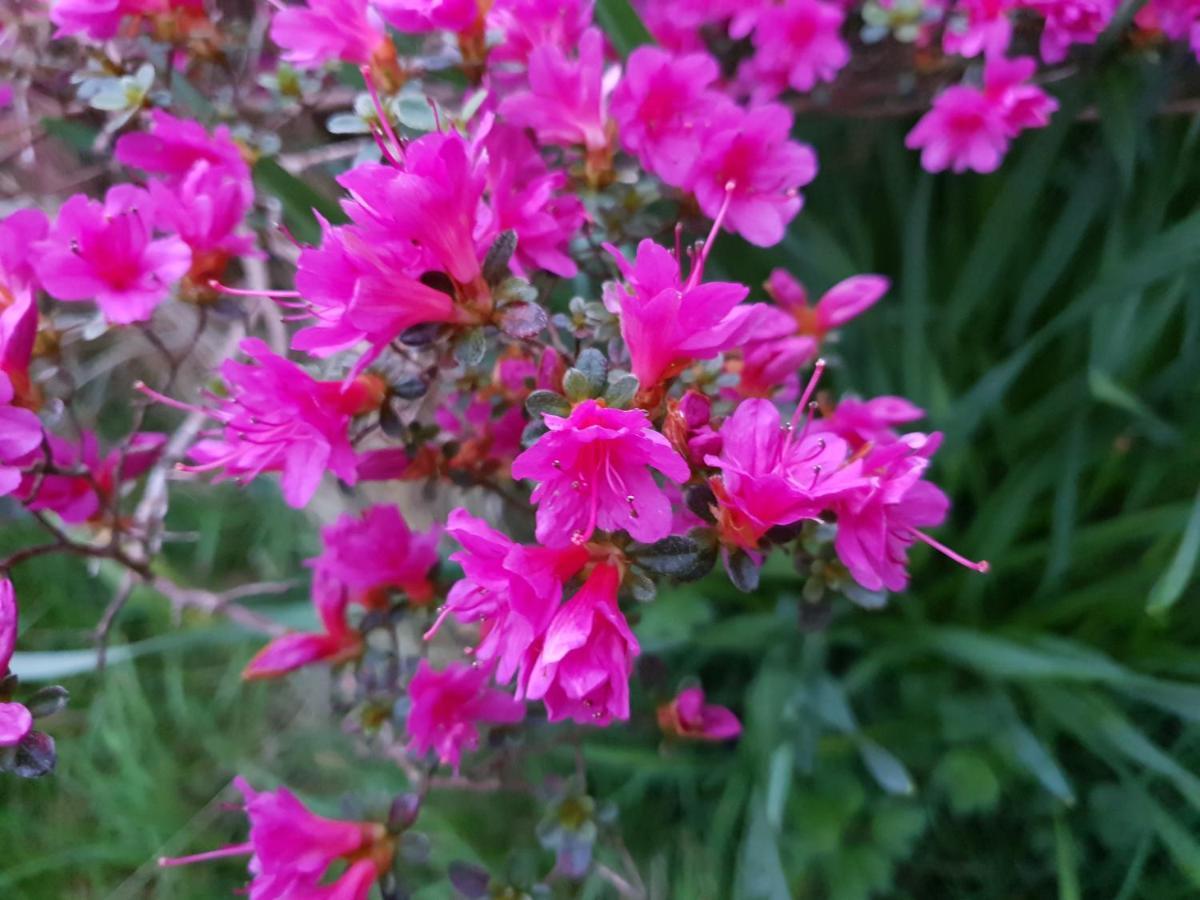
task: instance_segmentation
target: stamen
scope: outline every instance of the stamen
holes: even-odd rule
[[[243,844],[233,845],[215,850],[188,856],[174,858],[160,857],[157,861],[158,866],[164,868],[181,866],[237,856],[251,855],[254,851],[253,845],[248,842]]]
[[[911,529],[911,533],[916,537],[952,560],[965,567],[981,573],[987,573],[990,569],[990,564],[985,559],[978,562],[969,560],[933,538],[916,529]]]
[[[705,263],[714,242],[729,208],[735,183],[731,181],[725,185],[726,193],[708,236],[694,260],[685,289],[690,290],[698,284],[702,276]]]
[[[379,119],[382,128],[387,136],[394,144],[400,159],[404,157],[404,146],[396,134],[379,98],[369,66],[363,65],[360,70]],[[385,154],[393,164],[400,165],[385,149]]]
[[[814,365],[814,369],[809,381],[806,386],[791,420],[791,425],[794,433],[795,429],[803,410],[814,392],[826,366],[826,362],[823,358],[819,358]]]
[[[209,279],[207,283],[208,287],[221,293],[233,296],[250,297],[263,297],[271,299],[280,298],[301,298],[300,292],[293,290],[259,290],[236,288],[225,285],[215,279]]]

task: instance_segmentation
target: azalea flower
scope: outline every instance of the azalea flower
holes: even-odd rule
[[[319,573],[314,580],[313,603],[322,627],[320,632],[292,632],[276,638],[260,649],[243,670],[242,678],[246,680],[259,680],[279,677],[303,667],[316,664],[336,665],[358,658],[364,650],[363,637],[358,631],[350,627],[346,620],[347,598],[344,592],[324,583]]]
[[[736,716],[726,707],[706,703],[703,688],[692,687],[682,691],[678,696],[668,703],[658,707],[657,716],[660,728],[667,734],[686,739],[710,741],[720,741],[734,739],[740,735],[742,727]]]
[[[836,498],[837,532],[834,544],[838,557],[861,586],[872,591],[884,590],[901,591],[908,585],[907,550],[917,540],[923,541],[962,565],[980,572],[988,571],[988,563],[968,560],[924,533],[921,529],[935,527],[944,521],[950,503],[941,490],[923,478],[931,457],[939,445],[941,436],[913,433],[872,449],[862,461],[862,471],[869,479],[869,484]]]
[[[233,139],[227,126],[218,126],[211,134],[200,124],[192,120],[177,118],[162,110],[155,109],[150,114],[150,131],[126,134],[118,138],[115,145],[115,156],[122,164],[160,176],[170,184],[178,184],[190,173],[195,165],[202,162],[214,169],[222,169],[249,185],[249,168],[238,145]]]
[[[302,69],[318,68],[330,62],[345,62],[368,66],[380,55],[386,56],[392,48],[379,14],[367,0],[306,0],[295,6],[281,6],[276,9],[271,20],[270,37],[283,51],[283,59],[293,66]]]
[[[365,510],[360,517],[345,515],[322,531],[323,552],[306,563],[314,569],[316,582],[323,588],[346,592],[350,601],[374,607],[385,598],[387,589],[403,590],[413,602],[426,602],[434,595],[428,572],[438,563],[437,545],[440,533],[436,528],[426,533],[414,533],[395,506],[375,505]]]
[[[495,0],[488,15],[489,30],[497,32],[502,38],[490,51],[489,64],[513,63],[526,64],[535,48],[546,46],[558,47],[564,51],[578,46],[584,33],[593,21],[594,0]]]
[[[54,38],[80,37],[99,42],[110,40],[118,36],[126,17],[141,16],[153,16],[179,10],[203,15],[203,0],[53,0],[49,13],[50,19],[57,27]]]
[[[55,298],[69,302],[94,300],[111,324],[126,324],[148,320],[156,307],[187,272],[191,264],[191,250],[179,237],[152,238],[153,217],[150,199],[146,191],[126,185],[110,187],[102,204],[78,193],[66,201],[49,236],[35,245],[37,275],[44,289]]]
[[[573,597],[557,611],[547,630],[525,681],[519,685],[518,697],[544,701],[550,722],[569,718],[580,724],[607,725],[615,719],[624,720],[629,718],[629,679],[640,647],[617,604],[617,593],[621,577],[616,565],[600,562]]]
[[[691,474],[688,464],[652,426],[645,411],[607,408],[590,399],[577,404],[567,418],[548,414],[543,416],[548,432],[513,461],[512,477],[539,481],[531,497],[537,506],[536,536],[547,547],[586,542],[597,528],[609,531],[625,530],[636,540],[649,543],[660,539],[670,533],[671,513],[669,501],[650,473],[651,466],[676,482],[685,482]]]
[[[694,360],[710,358],[743,342],[751,325],[753,308],[740,305],[749,292],[744,285],[722,282],[700,283],[709,244],[694,260],[692,270],[686,281],[681,276],[679,260],[669,251],[649,239],[639,242],[635,262],[631,265],[618,249],[609,244],[605,245],[623,275],[625,283],[605,293],[604,300],[608,310],[620,317],[621,332],[629,350],[632,370],[643,390],[649,390]]]
[[[389,25],[404,33],[420,33],[437,30],[464,32],[476,26],[480,13],[480,0],[374,0],[374,5]]]
[[[180,403],[142,386],[142,392],[166,404],[191,412],[201,411],[221,424],[221,432],[200,440],[188,453],[195,463],[187,469],[195,472],[215,470],[244,483],[264,472],[281,472],[284,501],[296,508],[303,507],[313,496],[326,469],[351,485],[357,481],[356,454],[348,436],[352,418],[380,406],[383,391],[377,380],[363,376],[349,383],[314,380],[301,366],[275,354],[258,338],[242,340],[239,350],[252,361],[245,364],[229,358],[220,368],[229,390],[228,397],[209,396],[210,406],[202,408]]]
[[[424,637],[432,638],[448,615],[465,624],[478,622],[482,625],[480,642],[471,650],[473,658],[483,665],[496,664],[495,678],[498,683],[507,683],[526,663],[526,652],[546,630],[555,611],[561,603],[564,582],[575,574],[587,560],[587,551],[572,544],[562,549],[525,546],[515,542],[463,509],[455,509],[449,516],[446,530],[463,548],[449,557],[463,568],[464,577],[451,588],[437,621]]]
[[[812,337],[819,342],[830,333],[870,309],[889,289],[890,281],[881,275],[856,275],[837,283],[826,292],[815,305],[809,305],[806,291],[803,285],[784,269],[776,269],[771,272],[766,284],[767,290],[778,306],[794,318],[798,334]]]
[[[1159,31],[1172,40],[1180,40],[1187,39],[1194,54],[1200,59],[1200,4],[1195,0],[1150,0],[1135,13],[1134,20],[1138,27],[1150,31]]]
[[[552,45],[541,45],[531,51],[528,63],[528,89],[512,92],[502,100],[499,107],[499,114],[513,125],[533,129],[541,143],[568,146],[582,145],[593,155],[607,151],[610,142],[607,109],[608,96],[615,85],[604,71],[604,37],[598,28],[586,29],[579,41],[577,59],[568,58],[565,49]]]
[[[1058,104],[1038,87],[1025,83],[1034,71],[1033,60],[1026,58],[1008,60],[997,58],[988,61],[984,74],[983,90],[967,85],[949,87],[935,98],[933,108],[922,117],[905,139],[909,149],[921,149],[921,164],[927,171],[936,172],[949,168],[958,173],[970,169],[980,173],[989,173],[997,168],[1007,151],[1011,138],[1024,129],[1045,126]]]
[[[728,114],[733,104],[725,95],[709,88],[720,75],[716,61],[706,53],[693,53],[677,56],[655,47],[639,47],[629,56],[624,75],[611,100],[611,113],[618,125],[622,148],[636,155],[644,168],[677,188],[690,185],[693,168],[713,122]]]
[[[943,36],[943,47],[947,53],[970,58],[986,53],[989,57],[1002,55],[1009,47],[1013,28],[1010,16],[1020,4],[1015,0],[958,0],[948,21]]]
[[[9,667],[15,648],[18,625],[18,610],[14,588],[9,578],[0,578],[0,680],[9,675]],[[33,717],[28,708],[17,702],[0,702],[0,747],[16,747],[33,729]]]
[[[756,246],[771,247],[783,238],[787,225],[802,207],[801,188],[813,180],[817,172],[817,158],[810,147],[790,140],[793,118],[789,109],[777,104],[765,104],[746,111],[731,112],[719,119],[702,139],[702,151],[694,172],[693,189],[702,211],[715,220],[727,206],[726,226]]]
[[[809,92],[819,83],[833,81],[839,71],[850,61],[850,49],[839,33],[845,18],[845,11],[836,3],[819,0],[787,0],[780,4],[766,6],[757,18],[752,38],[756,53],[751,64],[754,77],[781,83],[799,92]]]
[[[251,856],[248,867],[252,878],[247,890],[250,900],[367,900],[373,886],[391,867],[395,846],[385,827],[380,823],[329,819],[311,813],[286,787],[258,793],[240,776],[234,783],[245,799],[245,811],[250,823],[249,841],[193,856],[173,859],[160,858],[159,866],[177,866],[235,856]],[[346,863],[345,869],[330,882],[325,873],[341,863]]]
[[[841,399],[831,413],[812,422],[812,429],[821,432],[831,432],[846,440],[854,450],[870,445],[880,445],[893,442],[899,437],[893,426],[906,424],[924,417],[925,411],[904,398],[896,396],[880,396],[865,401],[850,397]]]
[[[31,511],[50,510],[66,523],[102,522],[108,513],[113,500],[125,485],[139,478],[157,462],[168,440],[165,434],[149,432],[135,434],[126,439],[121,447],[102,454],[98,437],[94,432],[84,431],[76,441],[47,433],[46,440],[53,466],[61,471],[84,470],[89,474],[26,473],[16,494]]]
[[[15,403],[35,409],[37,401],[37,393],[29,378],[29,367],[32,359],[38,324],[38,313],[35,295],[37,285],[33,247],[45,238],[49,230],[49,221],[39,209],[19,210],[0,220],[0,372],[8,376],[15,394]]]
[[[484,232],[492,238],[510,229],[517,234],[516,251],[510,264],[516,274],[526,277],[539,268],[565,278],[575,277],[578,268],[567,252],[567,245],[587,219],[587,213],[580,198],[564,191],[568,180],[565,171],[548,169],[530,139],[519,129],[504,125],[494,125],[483,139],[481,148],[486,152],[487,192],[487,209],[492,214]]]
[[[847,443],[838,436],[797,429],[798,418],[815,385],[815,377],[805,392],[792,423],[784,428],[778,408],[766,399],[744,399],[721,427],[722,452],[707,457],[705,462],[721,471],[711,483],[719,505],[719,526],[724,543],[753,551],[770,528],[818,517],[823,510],[830,509],[838,496],[867,485],[860,462],[852,458]]]
[[[457,774],[460,767],[462,752],[479,749],[479,724],[515,724],[525,717],[525,705],[504,692],[486,686],[489,676],[487,670],[455,662],[440,671],[433,670],[426,659],[422,659],[407,688],[412,704],[406,723],[410,737],[408,748],[410,753],[422,755],[433,749],[442,764],[451,766]]]
[[[1040,14],[1045,19],[1038,52],[1046,63],[1055,64],[1066,58],[1069,48],[1074,44],[1093,44],[1116,14],[1117,4],[1114,0],[1024,0],[1022,5]]]

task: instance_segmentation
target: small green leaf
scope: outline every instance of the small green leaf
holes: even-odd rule
[[[531,415],[538,416],[545,414],[551,414],[564,417],[570,414],[571,406],[565,397],[553,391],[540,389],[532,392],[527,398],[525,404],[527,410]]]
[[[902,762],[889,751],[867,738],[861,738],[858,742],[858,752],[863,763],[872,777],[883,790],[890,794],[908,796],[915,793],[915,786],[910,775]]]
[[[1183,536],[1173,559],[1151,589],[1146,611],[1153,615],[1162,615],[1177,602],[1194,573],[1200,552],[1200,493],[1194,503]]]
[[[622,57],[626,57],[638,46],[655,43],[652,36],[629,0],[598,0],[595,11],[595,16],[598,23]]]

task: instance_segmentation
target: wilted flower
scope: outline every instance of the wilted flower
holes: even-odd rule
[[[703,688],[693,687],[684,690],[671,701],[658,707],[657,716],[660,727],[667,734],[687,739],[714,741],[730,740],[737,737],[743,728],[736,716],[726,707],[706,703]]]
[[[487,685],[489,674],[486,669],[454,662],[441,671],[435,671],[424,658],[407,686],[412,703],[407,722],[410,739],[408,747],[410,753],[421,754],[434,750],[442,764],[451,766],[457,773],[463,751],[475,751],[479,746],[479,724],[515,724],[525,716],[525,706],[510,695]]]

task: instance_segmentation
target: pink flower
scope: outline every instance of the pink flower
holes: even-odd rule
[[[365,376],[348,383],[315,380],[301,367],[275,354],[260,339],[250,338],[241,341],[240,350],[252,360],[248,365],[229,358],[220,369],[229,390],[228,397],[211,396],[212,405],[203,411],[222,425],[222,433],[197,442],[189,453],[196,462],[191,471],[223,470],[225,476],[246,482],[265,472],[282,472],[283,499],[292,507],[303,507],[312,497],[327,469],[352,486],[357,480],[356,455],[348,434],[352,418],[378,406],[382,390],[376,380]],[[164,403],[192,412],[197,410],[142,387],[143,392]]]
[[[37,406],[37,393],[28,376],[38,327],[38,312],[35,300],[36,278],[33,262],[36,257],[31,248],[46,237],[50,226],[46,217],[39,209],[19,210],[0,220],[0,373],[6,374],[11,381],[16,403],[32,408]]]
[[[123,324],[148,320],[156,306],[170,293],[172,286],[186,274],[191,264],[191,250],[176,236],[152,240],[150,199],[146,192],[124,184],[110,188],[102,204],[77,193],[62,206],[50,237],[36,245],[38,277],[46,291],[58,299],[69,302],[95,300],[110,323]]]
[[[22,482],[21,466],[35,461],[32,457],[42,441],[42,428],[38,417],[28,410],[11,405],[14,398],[14,390],[7,375],[0,370],[0,497],[16,491]]]
[[[109,511],[113,498],[118,495],[125,485],[141,477],[159,458],[166,443],[166,436],[159,433],[139,433],[129,438],[122,447],[102,456],[98,439],[94,432],[84,431],[75,442],[49,433],[46,437],[52,462],[56,468],[68,471],[86,469],[91,476],[71,474],[25,474],[17,495],[31,511],[50,510],[68,523],[102,522]]]
[[[50,21],[58,27],[53,38],[81,36],[97,42],[107,41],[117,36],[124,18],[131,15],[149,14],[165,4],[160,0],[54,0],[49,13]]]
[[[917,539],[922,540],[961,564],[976,571],[987,572],[988,563],[969,561],[925,534],[919,529],[938,526],[944,521],[950,503],[942,491],[922,478],[931,457],[940,443],[940,435],[929,436],[913,433],[887,444],[875,447],[862,462],[863,471],[870,479],[869,485],[839,497],[836,507],[837,523],[835,551],[856,582],[868,590],[902,591],[907,585],[907,550]]]
[[[518,275],[525,276],[537,269],[543,269],[564,278],[574,277],[578,268],[566,251],[569,242],[586,220],[587,214],[581,200],[565,190],[568,178],[562,170],[552,171],[544,163],[530,139],[521,131],[510,126],[493,126],[482,142],[487,155],[488,207],[492,215],[486,233],[492,238],[505,230],[514,230],[518,239],[511,267]]]
[[[159,866],[177,866],[235,856],[251,855],[248,868],[253,878],[247,890],[250,900],[367,900],[376,881],[390,869],[395,847],[384,826],[378,823],[334,820],[312,814],[287,788],[264,792],[255,792],[240,776],[234,783],[245,798],[245,810],[250,823],[249,842],[174,860],[160,857]],[[343,872],[331,881],[326,878],[327,871],[341,863],[347,864]]]
[[[549,547],[587,541],[598,527],[606,531],[626,531],[636,540],[649,543],[669,535],[671,520],[670,503],[650,473],[651,466],[676,482],[685,482],[691,476],[688,464],[652,426],[643,409],[623,410],[604,407],[592,399],[576,405],[568,418],[548,414],[543,417],[549,431],[513,461],[512,477],[539,481],[531,497],[537,506],[536,531],[538,540]]]
[[[607,98],[613,87],[604,70],[604,39],[598,28],[586,29],[579,41],[577,59],[568,59],[564,48],[551,45],[538,46],[530,53],[528,65],[528,89],[511,93],[500,102],[499,113],[512,124],[533,129],[541,143],[568,146],[582,145],[592,154],[608,150]]]
[[[809,92],[817,83],[833,81],[838,71],[846,65],[850,57],[849,47],[839,34],[846,14],[839,5],[818,0],[785,0],[783,4],[768,6],[758,17],[752,37],[756,52],[753,63],[754,74],[771,80],[774,76],[797,92]]]
[[[453,662],[443,670],[435,672],[423,658],[407,687],[412,704],[407,723],[410,738],[408,749],[410,753],[422,755],[433,749],[442,764],[450,766],[458,773],[462,752],[478,750],[480,723],[513,724],[523,720],[525,713],[524,704],[503,692],[486,686],[489,676],[487,670]]]
[[[623,78],[611,97],[611,113],[618,125],[622,147],[638,157],[643,167],[673,186],[682,187],[690,182],[692,170],[712,123],[728,112],[733,102],[710,87],[719,77],[719,69],[714,59],[705,52],[676,56],[654,47],[639,47],[630,55]]]
[[[816,357],[819,344],[811,336],[799,334],[795,319],[784,310],[763,304],[756,304],[757,309],[741,348],[742,356],[736,393],[744,397],[770,397],[778,393],[783,397],[796,398],[799,384],[798,373],[801,368]]]
[[[843,397],[829,416],[814,421],[812,427],[818,431],[834,433],[848,442],[851,447],[856,450],[867,445],[880,445],[895,441],[898,436],[892,427],[908,423],[924,417],[925,411],[903,398],[896,396],[881,396],[865,401]]]
[[[1150,0],[1134,15],[1134,21],[1139,28],[1150,31],[1160,31],[1167,37],[1173,40],[1187,39],[1194,54],[1200,59],[1200,3],[1195,0]]]
[[[374,5],[382,16],[391,26],[404,33],[420,33],[437,30],[464,32],[476,26],[482,4],[477,0],[375,0]]]
[[[347,592],[349,601],[374,606],[386,598],[386,591],[393,588],[405,591],[412,602],[426,602],[434,595],[428,573],[438,562],[437,544],[440,535],[436,529],[426,533],[413,533],[395,506],[376,505],[365,510],[360,518],[345,514],[334,524],[322,530],[323,553],[307,562],[314,568],[316,584]]]
[[[839,282],[828,290],[815,305],[809,306],[804,286],[784,269],[775,269],[771,273],[765,286],[776,303],[794,318],[799,333],[821,341],[830,333],[870,309],[889,290],[890,282],[886,277],[875,275],[856,275]]]
[[[544,701],[550,722],[569,718],[580,724],[608,725],[614,719],[624,720],[629,718],[629,679],[640,648],[617,604],[617,593],[621,577],[619,570],[612,564],[600,563],[573,597],[557,611],[547,630],[525,683],[519,686],[518,697]]]
[[[321,358],[351,348],[365,340],[370,347],[355,366],[354,374],[375,359],[386,346],[411,326],[428,322],[453,322],[458,316],[453,297],[418,280],[421,271],[420,250],[402,241],[381,241],[374,225],[369,231],[351,226],[333,227],[322,221],[323,239],[319,247],[306,247],[299,256],[295,287],[304,299],[300,306],[305,310],[296,317],[316,320],[294,334],[291,347]]]
[[[699,255],[686,282],[681,276],[679,260],[669,251],[648,238],[639,243],[635,262],[631,265],[620,251],[611,245],[604,245],[619,266],[627,286],[616,285],[604,298],[609,311],[620,316],[621,332],[630,352],[632,373],[638,377],[642,389],[648,391],[695,359],[708,359],[738,344],[744,339],[750,323],[752,307],[739,306],[749,291],[744,285],[719,282],[700,284],[705,257]]]
[[[729,115],[704,137],[701,156],[696,165],[693,188],[702,211],[710,218],[717,219],[726,203],[728,228],[758,246],[772,246],[783,238],[787,225],[804,203],[798,189],[812,181],[817,171],[816,157],[811,148],[789,139],[793,118],[788,108],[775,104],[765,104],[750,110]]]
[[[248,663],[242,674],[243,680],[259,680],[280,677],[305,666],[316,664],[337,665],[360,657],[364,646],[362,635],[346,623],[347,599],[342,591],[335,590],[324,584],[319,574],[314,580],[313,602],[322,626],[322,631],[289,633],[276,638],[263,647]]]
[[[797,435],[795,426],[815,383],[815,377],[802,399],[791,426],[783,427],[778,409],[766,399],[745,399],[721,428],[722,449],[719,455],[710,455],[705,461],[720,470],[720,476],[711,482],[720,507],[719,526],[724,544],[755,550],[760,539],[773,527],[817,518],[822,511],[831,507],[838,496],[866,485],[860,462],[852,459],[846,442],[834,435],[812,433],[806,429]]]
[[[716,705],[706,704],[704,690],[698,686],[683,690],[673,701],[659,707],[657,711],[658,722],[664,733],[687,739],[714,741],[730,740],[740,735],[742,727],[736,716],[728,708]]]
[[[1033,61],[1025,58],[1010,60],[996,58],[988,62],[985,68],[983,90],[965,85],[951,86],[935,98],[933,108],[922,117],[905,139],[909,149],[922,149],[921,164],[927,171],[936,172],[949,168],[958,173],[970,169],[980,173],[989,173],[997,168],[1007,151],[1011,138],[1024,129],[1044,126],[1058,104],[1036,86],[1022,83],[1033,73]]]
[[[18,609],[13,585],[9,579],[0,577],[0,680],[9,673],[9,665],[14,652],[18,625]],[[17,745],[32,731],[33,718],[29,710],[22,704],[13,702],[0,702],[0,747],[9,747]]]
[[[368,66],[382,46],[385,50],[391,45],[379,15],[366,0],[306,0],[299,5],[277,8],[271,20],[270,37],[284,51],[282,55],[287,62],[299,68],[318,68],[328,63],[340,61]]]
[[[460,543],[463,549],[449,557],[463,568],[464,577],[452,587],[437,621],[425,636],[427,640],[434,635],[448,614],[461,623],[482,622],[482,636],[471,655],[482,664],[496,663],[496,681],[505,684],[527,663],[526,652],[546,630],[555,611],[561,603],[564,581],[574,575],[587,561],[587,550],[573,545],[560,549],[524,546],[493,529],[483,520],[470,516],[465,509],[456,509],[449,516],[446,532]]]
[[[990,57],[1001,55],[1008,50],[1012,35],[1012,25],[1010,15],[1018,6],[1017,0],[958,0],[947,23],[943,38],[943,47],[947,53],[970,58],[985,53]]]
[[[378,164],[361,165],[339,177],[338,182],[351,193],[351,201],[343,204],[350,217],[360,228],[364,240],[383,243],[413,241],[422,252],[419,273],[432,269],[445,272],[461,286],[473,285],[481,273],[480,254],[476,242],[477,217],[486,179],[482,165],[473,156],[463,136],[453,132],[427,135],[407,145],[402,170]]]
[[[197,163],[203,162],[215,169],[224,169],[249,185],[249,168],[226,126],[218,126],[211,135],[197,122],[175,117],[161,110],[155,110],[150,113],[151,131],[122,135],[115,143],[115,156],[122,164],[164,177],[169,183],[176,184],[182,181]]]
[[[488,20],[489,30],[496,30],[503,38],[489,55],[489,63],[526,63],[534,49],[544,46],[551,46],[566,50],[578,46],[583,34],[593,20],[594,0],[558,0],[551,2],[544,0],[496,0],[491,9]]]
[[[155,223],[163,230],[176,233],[191,249],[192,263],[188,276],[193,284],[206,285],[209,279],[218,278],[224,273],[228,259],[252,252],[255,241],[253,235],[238,232],[243,218],[253,202],[253,191],[250,183],[227,169],[202,161],[196,163],[176,185],[171,186],[152,179],[149,185],[149,193],[154,206]]]
[[[1045,20],[1039,47],[1040,55],[1045,62],[1053,64],[1060,62],[1065,58],[1071,45],[1079,43],[1093,44],[1112,19],[1117,9],[1116,0],[1024,0],[1023,5],[1043,16]]]

